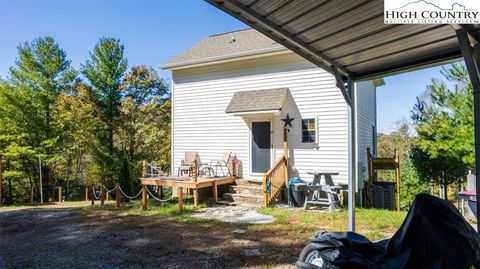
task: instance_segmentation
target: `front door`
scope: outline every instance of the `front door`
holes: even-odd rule
[[[271,127],[269,121],[263,121],[261,122],[252,122],[252,126],[251,130],[252,132],[251,147],[252,173],[266,173],[270,169],[271,165],[271,147],[270,149],[271,141]]]

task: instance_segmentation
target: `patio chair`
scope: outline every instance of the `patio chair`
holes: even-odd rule
[[[178,169],[178,176],[182,176],[185,172],[187,172],[189,177],[192,175],[193,171],[193,165],[195,160],[197,160],[197,164],[200,164],[200,159],[198,153],[194,151],[187,151],[186,150],[184,159],[181,162],[181,164],[179,168]],[[198,170],[198,165],[197,168]]]
[[[230,176],[232,175],[230,169],[229,170],[229,165],[233,159],[233,155],[232,152],[225,152],[222,160],[212,160],[209,165],[211,168],[215,170],[215,175],[219,176],[218,175],[218,169],[220,168],[221,172],[222,170],[222,175],[225,176],[227,175]],[[226,169],[226,174],[225,172]],[[225,171],[224,169],[225,167]]]

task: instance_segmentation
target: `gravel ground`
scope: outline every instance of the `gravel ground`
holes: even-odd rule
[[[183,224],[178,218],[154,216],[124,216],[106,213],[102,211],[85,212],[74,208],[53,208],[26,208],[0,211],[0,268],[292,268],[299,251],[303,246],[303,242],[286,242],[274,234],[245,232],[241,226],[203,221]]]

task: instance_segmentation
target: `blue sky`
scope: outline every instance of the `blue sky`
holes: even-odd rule
[[[68,54],[74,68],[78,69],[101,36],[117,37],[124,43],[126,55],[130,66],[142,64],[155,67],[163,78],[170,78],[170,72],[159,70],[159,66],[208,35],[247,28],[247,26],[201,0],[31,0],[0,0],[0,77],[6,77],[10,66],[14,64],[17,44],[28,41],[40,36],[52,36]],[[378,89],[377,99],[379,132],[389,132],[400,117],[408,118],[416,96],[423,92],[432,77],[440,77],[438,67],[386,78],[386,85]]]

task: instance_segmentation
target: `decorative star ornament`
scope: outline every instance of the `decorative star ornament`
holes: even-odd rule
[[[282,119],[282,120],[284,123],[284,128],[287,127],[288,124],[291,128],[292,126],[292,122],[294,119],[295,118],[290,118],[288,112],[285,119]]]

